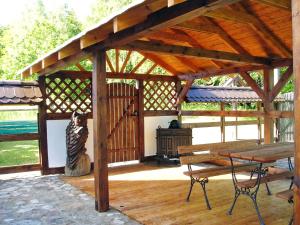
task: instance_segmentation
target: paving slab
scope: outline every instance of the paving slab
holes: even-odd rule
[[[63,182],[58,175],[42,176],[36,172],[31,173],[22,173],[10,175],[0,175],[0,224],[4,225],[88,225],[138,225],[140,224],[115,209],[111,209],[107,212],[103,213],[96,212],[94,208],[94,198],[86,194],[72,186]]]

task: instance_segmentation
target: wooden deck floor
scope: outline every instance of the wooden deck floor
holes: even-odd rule
[[[218,224],[227,224],[242,225],[259,224],[258,219],[253,206],[251,200],[245,196],[241,196],[238,200],[232,216],[228,216],[226,213],[232,202],[233,194],[233,186],[230,174],[211,178],[208,184],[208,193],[212,208],[212,210],[207,210],[199,185],[195,186],[189,203],[185,201],[189,185],[189,178],[182,175],[185,168],[179,167],[160,167],[148,165],[140,165],[124,168],[114,169],[110,171],[109,181],[110,193],[110,205],[142,223],[151,225],[154,224],[160,225],[175,224],[181,225],[190,224],[201,224],[205,225]],[[262,186],[258,196],[259,206],[263,217],[267,225],[281,225],[288,224],[292,210],[291,206],[283,200],[276,198],[275,195],[267,196],[265,186]],[[89,194],[94,195],[94,190],[93,175],[76,178],[71,178],[62,176],[62,179]],[[289,181],[272,182],[270,186],[273,193],[285,190],[289,185]]]

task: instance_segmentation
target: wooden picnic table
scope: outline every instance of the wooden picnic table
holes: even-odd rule
[[[293,157],[295,148],[294,143],[278,143],[274,144],[259,145],[245,149],[238,149],[222,151],[214,153],[220,156],[227,157],[230,159],[232,168],[232,174],[233,182],[235,190],[235,195],[232,206],[229,210],[228,214],[231,215],[236,202],[240,194],[248,196],[252,199],[255,208],[261,225],[265,224],[259,210],[257,203],[257,194],[261,183],[265,183],[269,194],[271,194],[268,187],[267,183],[273,181],[288,178],[293,178],[293,167],[291,161],[291,157]],[[237,159],[248,160],[255,162],[259,165],[256,170],[251,172],[250,180],[240,181],[238,180],[235,173],[235,167],[233,162],[233,158]],[[263,164],[268,163],[272,163],[284,158],[288,158],[289,167],[290,171],[286,171],[280,174],[275,174],[271,175],[267,174],[268,170],[263,167]],[[253,178],[253,173],[257,173],[257,177]]]
[[[216,153],[214,153],[219,155],[220,156],[239,159],[255,161],[261,163],[271,163],[281,159],[289,158],[294,156],[294,147],[295,149],[294,143],[277,143],[275,144],[270,144],[253,147],[246,149],[238,150],[240,149],[221,151]]]

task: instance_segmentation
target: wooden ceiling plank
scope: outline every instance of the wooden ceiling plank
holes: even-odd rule
[[[204,17],[204,19],[208,25],[212,26],[215,28],[216,32],[223,41],[237,53],[244,54],[249,54],[249,52],[247,51],[236,41],[215,21],[213,19],[207,18]]]
[[[196,47],[202,48],[205,49],[202,44],[199,43],[199,41],[186,32],[181,30],[171,29],[176,32],[177,30],[177,34],[180,30],[180,33],[186,36],[188,41],[187,41],[191,46]],[[214,66],[218,68],[222,68],[224,66],[223,63],[222,63],[218,61],[213,60],[209,60],[210,63]]]
[[[254,0],[256,1],[263,4],[274,7],[285,10],[290,11],[291,11],[291,1],[289,0]]]
[[[276,48],[285,56],[291,58],[292,56],[292,52],[278,36],[275,35],[268,27],[259,17],[254,10],[252,10],[250,5],[245,2],[244,2],[240,4],[249,15],[250,13],[253,17],[253,23],[250,24],[255,27],[252,29],[258,31],[259,34],[263,36],[266,41],[270,42],[270,44],[271,46]]]
[[[161,58],[153,54],[144,52],[138,52],[142,55],[148,58],[152,61],[156,63],[163,68],[173,75],[179,74],[179,71],[172,66],[163,61]]]
[[[121,68],[120,73],[123,73],[125,70],[127,64],[129,60],[132,53],[132,51],[128,51],[125,59]]]
[[[265,94],[263,90],[259,87],[254,79],[250,76],[248,72],[240,72],[240,74],[246,82],[257,94],[262,100],[263,102],[265,98]]]
[[[291,64],[287,70],[280,78],[276,84],[273,88],[270,93],[270,102],[272,102],[276,97],[284,86],[289,80],[293,73],[293,67]]]
[[[238,54],[226,52],[218,51],[206,50],[198,48],[194,48],[181,46],[163,44],[153,42],[143,41],[135,41],[122,47],[123,49],[132,50],[151,52],[155,52],[170,55],[180,56],[187,57],[196,57],[210,59],[227,61],[240,62],[256,64],[261,64],[270,65],[271,61],[270,59],[262,57],[257,57],[249,55],[243,54]]]
[[[198,67],[189,60],[188,59],[183,57],[178,57],[177,55],[176,59],[180,61],[183,65],[191,70],[191,72],[197,72],[199,70]]]
[[[266,41],[270,44],[270,47],[277,48],[283,55],[287,57],[291,57],[292,53],[290,49],[268,28],[258,17],[254,12],[249,12],[247,8],[248,13],[237,10],[227,9],[223,9],[209,12],[204,15],[212,18],[228,20],[235,22],[244,23],[249,24],[253,31],[259,35]]]

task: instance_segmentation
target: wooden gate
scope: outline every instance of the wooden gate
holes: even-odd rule
[[[138,136],[139,138],[138,121],[138,90],[132,85],[121,83],[111,83],[107,85],[108,87],[109,104],[108,107],[108,137],[108,163],[131,161],[132,160],[140,160]]]

